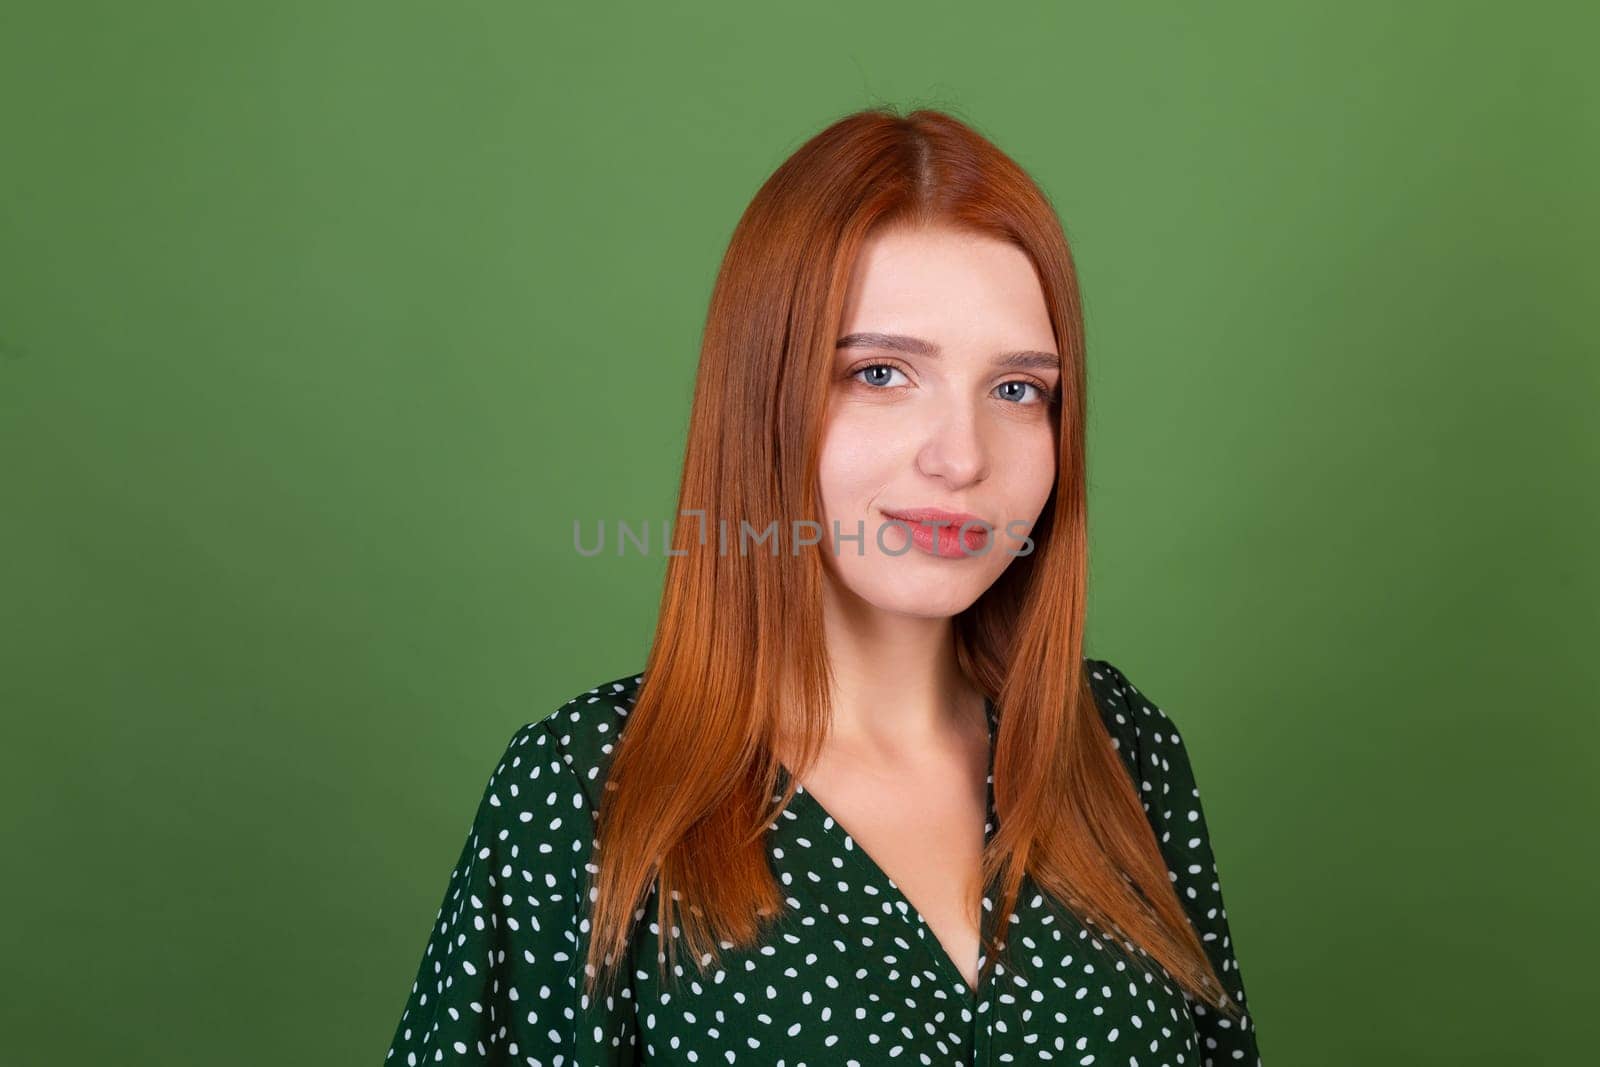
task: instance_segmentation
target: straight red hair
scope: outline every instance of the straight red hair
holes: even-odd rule
[[[862,239],[883,227],[949,226],[1014,243],[1035,265],[1062,358],[1057,483],[1031,533],[1034,551],[1015,558],[991,588],[954,620],[957,662],[998,709],[993,788],[998,825],[970,894],[969,913],[995,878],[1002,889],[995,930],[1006,931],[1025,873],[1082,921],[1119,933],[1198,999],[1238,1018],[1182,907],[1139,796],[1100,718],[1083,664],[1087,572],[1084,337],[1077,275],[1063,230],[1045,194],[1019,166],[970,126],[941,111],[873,107],[836,121],[802,145],[762,184],[733,233],[713,289],[703,338],[673,537],[655,635],[634,705],[611,758],[598,818],[585,989],[591,998],[611,988],[656,879],[663,979],[681,941],[700,972],[719,948],[758,945],[764,918],[785,905],[768,863],[764,837],[821,749],[829,720],[830,673],[821,627],[822,544],[814,551],[742,552],[739,529],[789,531],[798,518],[822,524],[815,492],[821,434],[847,285]],[[802,724],[803,752],[778,802],[780,710]],[[984,936],[987,974],[1006,944]]]

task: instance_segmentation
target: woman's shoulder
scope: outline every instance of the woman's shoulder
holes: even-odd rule
[[[1220,877],[1193,763],[1182,736],[1170,713],[1108,660],[1085,660],[1089,681],[1113,742],[1127,767],[1166,862],[1173,887],[1201,939],[1216,974],[1225,982],[1229,995],[1242,1007],[1246,1000],[1220,885]],[[1196,1020],[1208,1048],[1231,1048],[1234,1059],[1256,1062],[1253,1018],[1236,1024],[1202,1007],[1195,1007]]]
[[[558,756],[577,777],[592,804],[596,803],[609,759],[644,678],[642,672],[609,679],[574,695],[541,719],[528,723],[518,733],[519,737],[538,730],[546,733]]]
[[[1183,741],[1177,724],[1157,702],[1144,693],[1113,663],[1107,660],[1085,657],[1085,668],[1096,704],[1113,745],[1119,752],[1140,785],[1144,786],[1139,772],[1152,762],[1161,767],[1169,757],[1184,755]]]
[[[397,1064],[433,1063],[453,1051],[503,1063],[508,1054],[529,1062],[597,1065],[632,1062],[634,1014],[626,993],[591,1000],[579,985],[588,952],[590,924],[582,908],[596,845],[593,820],[601,767],[641,678],[631,674],[578,693],[549,714],[517,728],[486,785],[442,897],[387,1058]]]

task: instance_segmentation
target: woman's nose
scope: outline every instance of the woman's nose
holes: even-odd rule
[[[982,428],[975,407],[969,403],[950,403],[930,420],[926,436],[917,454],[917,465],[920,472],[929,477],[942,480],[953,486],[962,486],[979,480],[987,474],[988,456]]]

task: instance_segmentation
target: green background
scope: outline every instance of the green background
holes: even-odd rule
[[[7,863],[0,1025],[7,1064],[379,1064],[484,781],[513,731],[584,688],[642,667],[663,569],[659,554],[579,558],[571,521],[670,518],[707,297],[731,228],[763,178],[822,125],[867,104],[948,107],[1035,174],[1061,213],[1081,274],[1091,352],[1092,654],[1112,660],[1180,723],[1194,759],[1268,1065],[1564,1063],[1593,1052],[1600,482],[1594,306],[1600,161],[1593,21],[1571,8],[1476,3],[580,5],[264,2],[8,3],[0,11],[0,783]]]

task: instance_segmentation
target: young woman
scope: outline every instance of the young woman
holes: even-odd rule
[[[692,1064],[1260,1064],[1192,768],[1175,724],[1110,662],[1083,657],[1086,570],[1084,329],[1072,256],[1047,198],[1017,165],[967,125],[939,111],[872,108],[838,121],[803,146],[764,183],[734,232],[710,301],[658,629],[644,669],[594,687],[515,733],[489,781],[446,893],[386,1060],[407,1065],[461,1061],[547,1065]]]

